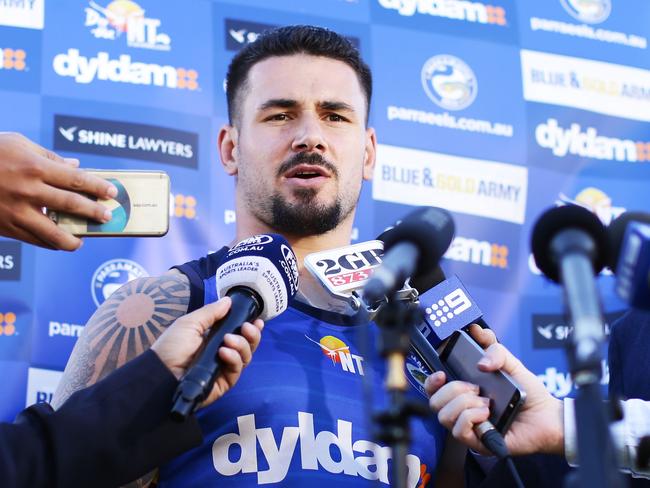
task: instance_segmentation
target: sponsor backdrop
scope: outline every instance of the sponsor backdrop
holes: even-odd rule
[[[377,129],[380,143],[375,180],[363,189],[353,240],[370,240],[416,205],[435,205],[451,210],[458,230],[443,263],[447,273],[457,273],[503,341],[560,397],[573,393],[562,348],[570,328],[564,316],[560,289],[542,277],[530,257],[529,235],[537,216],[549,206],[576,203],[594,211],[606,225],[623,211],[650,208],[647,184],[650,173],[650,25],[650,2],[627,0],[468,1],[446,0],[305,0],[298,6],[287,0],[190,0],[182,4],[169,0],[0,0],[0,131],[18,131],[65,156],[80,158],[83,166],[92,168],[165,170],[171,177],[170,232],[160,239],[87,239],[82,250],[72,254],[37,249],[8,240],[0,240],[0,362],[7,376],[0,398],[0,420],[9,420],[26,404],[50,400],[74,344],[96,307],[128,279],[163,273],[170,266],[202,255],[230,241],[234,228],[233,181],[222,172],[215,150],[217,131],[226,120],[224,77],[231,56],[266,28],[291,23],[309,23],[330,27],[350,38],[373,68],[376,82],[371,121]],[[614,294],[611,274],[598,278],[609,325],[625,308]]]

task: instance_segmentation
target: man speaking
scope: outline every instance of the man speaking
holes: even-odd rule
[[[287,311],[267,323],[264,339],[237,386],[224,398],[198,414],[206,442],[160,469],[159,486],[250,486],[260,484],[288,486],[374,486],[391,482],[390,448],[374,441],[363,393],[363,381],[370,379],[374,400],[381,401],[383,362],[375,353],[375,346],[366,346],[356,331],[365,331],[372,343],[377,330],[340,301],[332,299],[305,269],[302,261],[307,254],[349,245],[355,212],[363,180],[372,178],[376,148],[375,130],[367,125],[372,87],[371,72],[349,41],[334,32],[313,26],[291,26],[269,31],[241,50],[233,59],[227,75],[227,93],[230,123],[220,130],[218,144],[223,168],[236,180],[236,241],[260,234],[278,233],[286,238],[297,255],[301,280],[296,301]],[[97,381],[129,358],[148,349],[153,338],[147,336],[125,356],[111,353],[129,328],[145,324],[153,336],[161,333],[178,316],[216,299],[215,274],[225,249],[179,266],[162,277],[137,279],[114,293],[94,314],[74,349],[54,401],[59,404],[76,389]],[[413,440],[408,456],[408,487],[424,486],[438,474],[446,434],[434,418],[412,421]],[[411,395],[422,395],[413,388]]]

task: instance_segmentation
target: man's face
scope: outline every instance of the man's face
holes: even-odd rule
[[[254,65],[249,72],[246,85],[239,94],[238,115],[232,135],[232,151],[223,158],[227,172],[237,176],[237,199],[249,214],[277,231],[297,236],[318,235],[333,229],[345,218],[351,218],[358,199],[363,179],[371,179],[376,149],[374,131],[365,127],[366,99],[354,70],[342,61],[303,54],[269,58]]]

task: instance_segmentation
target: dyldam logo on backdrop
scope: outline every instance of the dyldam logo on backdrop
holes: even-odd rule
[[[401,16],[410,17],[416,14],[433,16],[474,23],[485,24],[490,24],[498,26],[507,26],[506,10],[503,7],[484,4],[485,3],[456,0],[435,1],[437,0],[378,0],[379,5],[383,8],[397,11]]]
[[[130,54],[122,54],[116,59],[112,59],[108,52],[100,51],[94,56],[89,57],[85,56],[76,48],[69,48],[67,52],[58,54],[54,58],[52,64],[55,73],[60,76],[73,78],[76,83],[83,84],[89,84],[98,80],[103,81],[148,86],[153,86],[192,91],[199,90],[199,74],[197,70],[189,68],[134,61]]]
[[[450,260],[488,267],[492,267],[504,269],[508,268],[509,246],[484,240],[479,240],[472,238],[457,236],[452,242],[449,248],[443,257]]]
[[[583,127],[578,123],[571,123],[564,127],[554,118],[548,118],[546,122],[538,124],[535,130],[535,140],[540,147],[550,150],[554,156],[559,157],[574,156],[582,158],[623,162],[650,161],[650,142],[636,141],[605,136],[598,133],[598,129],[590,126]]]

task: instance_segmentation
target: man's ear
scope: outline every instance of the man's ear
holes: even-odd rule
[[[377,146],[375,129],[370,127],[366,129],[366,145],[364,154],[363,175],[364,180],[371,180],[373,176],[375,164]]]
[[[218,139],[218,146],[221,162],[227,174],[231,176],[236,175],[238,171],[239,152],[238,147],[238,132],[236,127],[226,124],[220,128]]]

